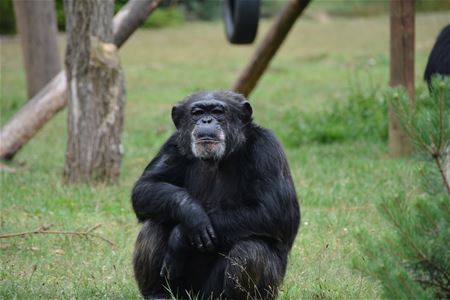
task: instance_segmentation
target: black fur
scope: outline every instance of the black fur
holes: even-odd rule
[[[132,204],[137,217],[143,224],[136,243],[134,258],[135,276],[141,293],[148,298],[168,297],[167,287],[180,298],[186,297],[185,290],[204,299],[274,299],[285,273],[288,256],[298,230],[300,219],[300,211],[288,164],[282,147],[271,132],[254,124],[251,117],[252,112],[250,104],[242,96],[232,92],[205,92],[191,95],[174,107],[171,115],[178,130],[171,136],[145,170],[132,191]],[[215,130],[225,132],[226,153],[215,159],[197,158],[191,150],[192,132],[200,122],[197,116],[191,115],[191,108],[198,104],[211,103],[225,106],[225,112],[213,120]],[[210,118],[213,114],[209,109],[203,113]]]
[[[434,74],[438,74],[446,76],[450,75],[450,24],[443,28],[438,37],[430,53],[425,71],[424,72],[424,79],[427,83],[429,88],[431,89],[431,80]]]

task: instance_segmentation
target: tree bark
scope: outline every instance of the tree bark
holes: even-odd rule
[[[56,21],[54,0],[43,0],[39,1],[21,0],[14,0],[14,8],[18,30],[21,40],[27,83],[27,93],[29,99],[36,95],[46,84],[50,82],[61,69],[60,58],[59,60],[58,34]]]
[[[414,76],[415,42],[415,0],[391,0],[390,5],[390,87],[403,86],[407,91],[410,99],[411,105],[414,105],[415,99]],[[405,155],[411,152],[412,147],[405,132],[402,128],[391,106],[389,109],[389,152],[391,156],[400,156]]]
[[[0,157],[7,160],[11,160],[20,149],[24,145],[58,112],[64,108],[67,103],[66,91],[67,85],[65,71],[61,71],[50,83],[20,109],[5,125],[0,131]],[[137,19],[144,19],[155,10],[160,2],[160,0],[129,0],[126,6],[115,16],[113,24],[114,28],[116,46],[120,47],[126,40],[132,32],[136,30],[140,24],[134,21]],[[130,13],[124,14],[119,18],[120,12],[127,7]],[[127,34],[120,34],[120,38],[115,36],[119,32],[127,32]],[[142,9],[131,9],[130,7],[140,7]],[[134,27],[128,25],[132,23]]]
[[[125,98],[123,74],[120,64],[117,48],[113,43],[112,21],[113,15],[114,0],[64,0],[66,19],[66,29],[68,41],[66,52],[66,71],[68,86],[68,138],[64,176],[65,181],[70,183],[85,182],[115,182],[119,176],[123,150],[121,140],[123,125],[123,111]]]
[[[237,92],[242,94],[248,96],[255,87],[257,83],[284,40],[297,19],[310,2],[310,0],[289,0],[279,15],[261,43],[256,50],[252,58],[239,77],[232,89]]]

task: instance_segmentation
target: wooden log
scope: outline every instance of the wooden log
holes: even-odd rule
[[[66,76],[65,71],[60,71],[48,85],[47,85],[35,96],[31,99],[6,123],[0,131],[0,157],[6,160],[11,160],[18,151],[58,112],[66,106],[67,102],[67,98],[66,94],[67,88]],[[154,3],[160,4],[160,0],[130,0],[124,8],[130,12],[119,17],[122,10],[118,12],[114,18],[113,23],[114,33],[120,34],[120,38],[114,37],[114,43],[119,47],[125,42],[132,32],[136,30],[140,24],[134,20],[148,17],[157,7]],[[136,6],[141,8],[148,7],[148,9],[131,9]],[[128,25],[133,23],[134,28]]]
[[[248,96],[255,87],[258,81],[265,71],[271,60],[278,50],[295,22],[310,2],[310,0],[290,0],[288,1],[261,43],[257,48],[253,56],[248,64],[242,72],[232,89],[237,92],[242,94]]]
[[[411,105],[414,105],[415,99],[414,76],[415,44],[415,0],[390,0],[390,87],[403,86],[407,91],[410,99]],[[389,107],[389,154],[392,156],[400,156],[405,155],[411,152],[412,147],[394,112],[392,107]]]
[[[123,44],[139,26],[143,24],[148,16],[158,7],[162,0],[144,1],[136,1],[130,0],[115,16],[113,21],[114,43],[119,49]]]
[[[37,133],[37,132],[54,114],[62,109],[67,104],[66,93],[66,79],[65,72],[63,70],[52,80],[35,96],[24,105],[9,121],[0,132],[0,156],[7,160],[12,159],[16,152]]]

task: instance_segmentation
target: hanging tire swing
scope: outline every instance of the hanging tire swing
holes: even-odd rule
[[[233,44],[249,44],[254,41],[257,33],[259,17],[260,0],[225,0],[224,9],[224,20],[226,35],[229,42]]]

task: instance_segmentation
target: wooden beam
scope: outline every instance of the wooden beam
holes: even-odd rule
[[[113,22],[114,43],[119,49],[123,43],[127,40],[138,27],[144,23],[147,18],[160,4],[163,0],[129,0],[115,16]]]
[[[242,72],[232,89],[237,92],[242,94],[248,96],[255,87],[258,81],[263,74],[275,54],[282,44],[297,19],[310,2],[310,0],[289,0],[286,4],[261,43],[257,48],[250,61]]]
[[[411,105],[414,105],[415,99],[414,73],[415,51],[415,0],[390,0],[390,87],[404,86],[410,98]],[[389,109],[389,152],[391,156],[401,156],[410,153],[412,149],[411,145],[391,106]]]

